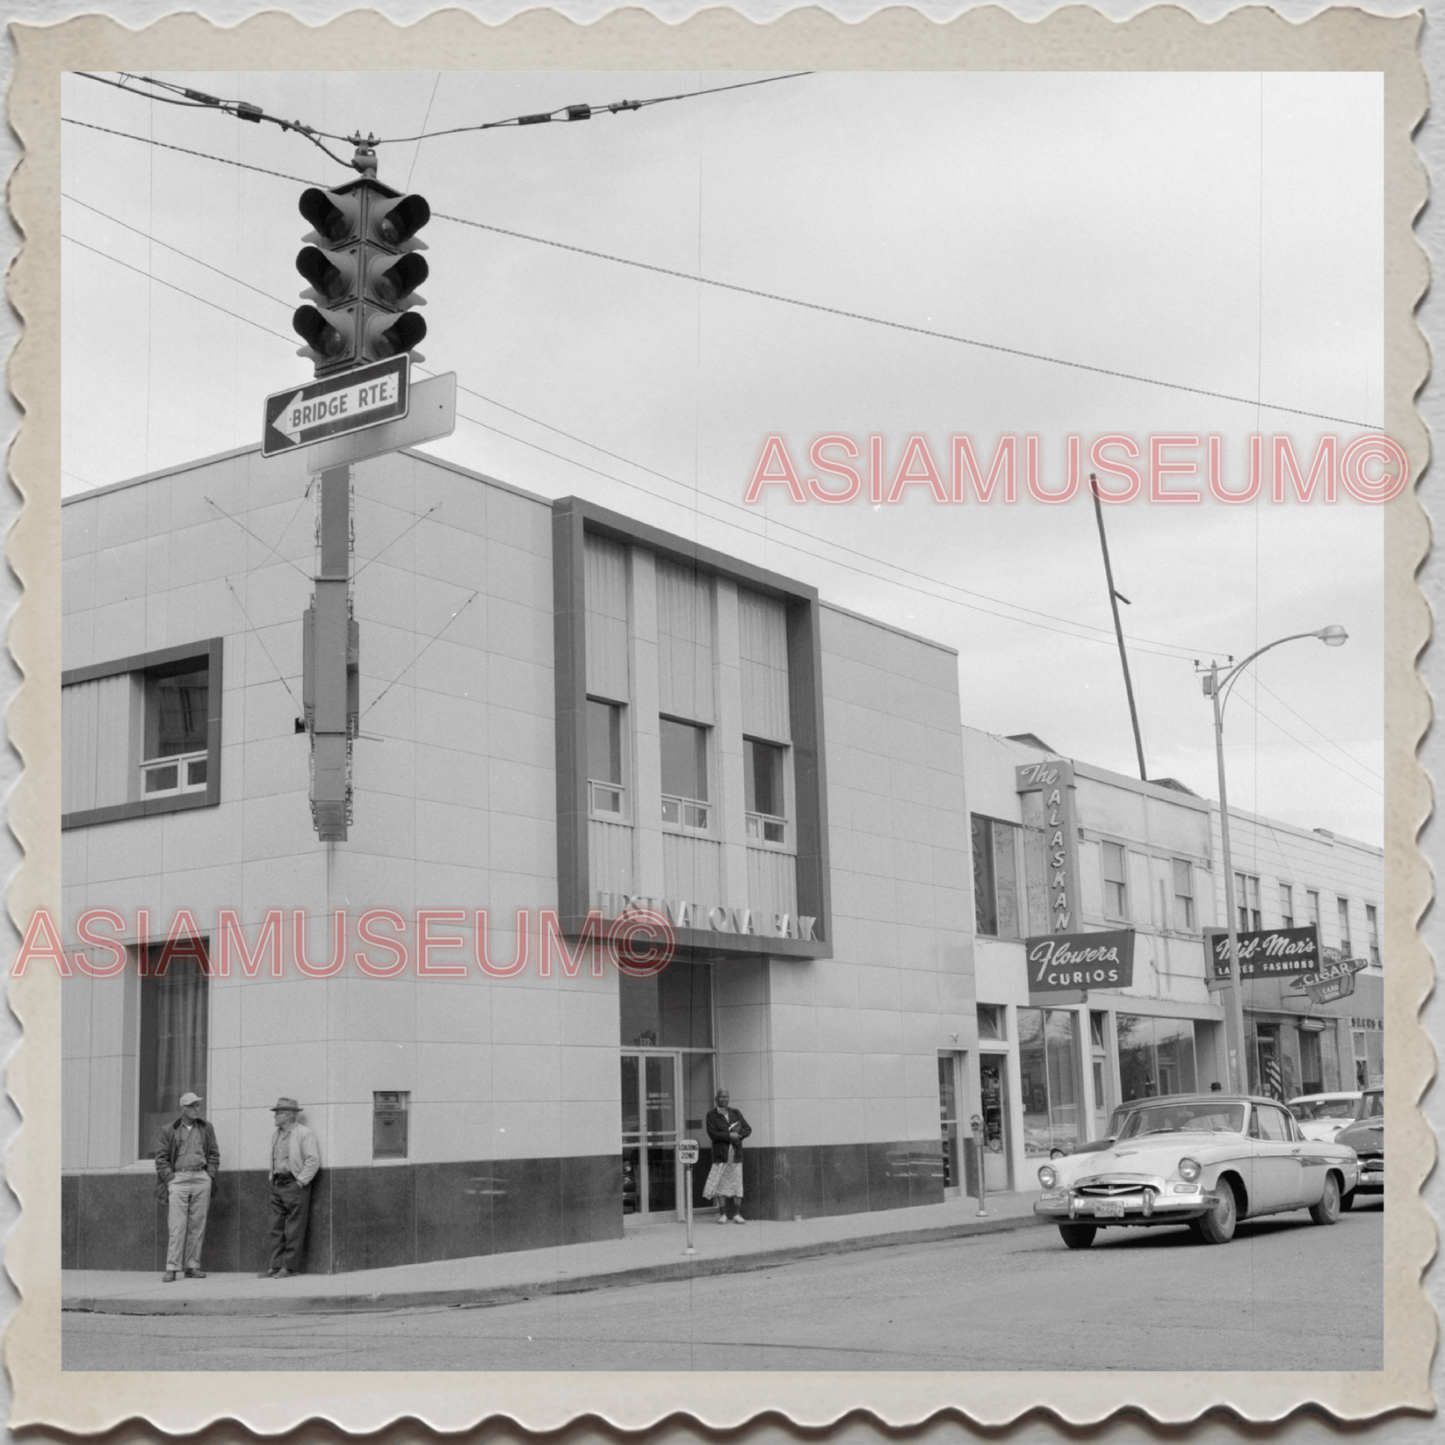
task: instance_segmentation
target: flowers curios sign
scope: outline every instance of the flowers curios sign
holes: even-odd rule
[[[1074,775],[1070,761],[1051,759],[1016,767],[1016,790],[1021,794],[1024,828],[1043,831],[1044,877],[1049,931],[1056,934],[1067,933],[1079,920],[1077,831],[1074,804]]]
[[[1132,984],[1134,930],[1125,930],[1047,935],[1025,939],[1029,995],[1097,988],[1120,988]]]
[[[1303,927],[1241,932],[1237,936],[1241,980],[1259,978],[1317,974],[1321,968],[1316,926],[1311,924]],[[1212,931],[1213,978],[1227,981],[1230,976],[1228,935],[1222,931]]]

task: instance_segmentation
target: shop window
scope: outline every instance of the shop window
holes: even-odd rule
[[[976,1007],[978,1034],[980,1039],[995,1040],[1002,1040],[1006,1038],[1006,1018],[1004,1005],[980,1004]]]
[[[154,1157],[161,1127],[179,1117],[179,1095],[189,1091],[206,1097],[208,1064],[208,940],[198,939],[169,945],[169,956],[164,959],[164,972],[158,972],[166,945],[156,944],[147,947],[139,981],[140,1042],[138,1063],[139,1111],[138,1159]]]
[[[785,749],[781,746],[754,739],[744,739],[744,759],[747,838],[754,843],[784,845],[787,841],[785,774]]]
[[[1382,960],[1378,913],[1377,907],[1372,904],[1365,904],[1365,914],[1368,937],[1369,955],[1370,963],[1377,967],[1381,966]]]
[[[1196,923],[1193,872],[1192,864],[1188,860],[1173,859],[1172,866],[1175,903],[1174,914],[1174,926],[1177,931],[1194,931]]]
[[[1383,1031],[1376,1026],[1352,1028],[1356,1087],[1361,1089],[1383,1084]],[[1367,1024],[1373,1025],[1378,1022],[1370,1019]]]
[[[1306,1030],[1302,1028],[1299,1041],[1300,1055],[1301,1093],[1307,1094],[1323,1092],[1325,1088],[1320,1032],[1315,1030]]]
[[[62,777],[62,828],[67,828],[219,803],[221,639],[132,656],[107,663],[70,670],[63,674],[61,696]]]
[[[1123,920],[1129,918],[1126,861],[1125,849],[1122,844],[1103,842],[1102,847],[1102,865],[1104,892],[1104,911],[1107,918]]]
[[[1260,903],[1260,877],[1236,872],[1234,876],[1235,892],[1235,902],[1238,914],[1237,928],[1242,932],[1259,931],[1262,927]]]
[[[1076,1014],[1072,1010],[1018,1008],[1019,1057],[1026,1156],[1047,1156],[1054,1147],[1070,1149],[1084,1137],[1081,1104],[1081,1065]]]
[[[1352,947],[1349,914],[1349,903],[1347,899],[1340,897],[1337,901],[1337,910],[1339,934],[1339,946],[1344,956],[1348,958],[1352,953]]]
[[[589,807],[591,816],[604,819],[621,820],[624,814],[625,797],[623,769],[623,709],[620,705],[589,697],[587,704],[587,752]]]
[[[1019,826],[978,815],[971,815],[976,923],[977,933],[1006,938],[1021,938],[1018,879],[1017,840],[1021,831]]]
[[[1286,929],[1294,928],[1294,907],[1292,885],[1285,883],[1280,883],[1279,888],[1281,915],[1281,926]]]
[[[664,824],[687,832],[707,832],[709,827],[707,728],[665,717],[660,720],[662,788],[662,819]]]
[[[1194,1027],[1190,1020],[1118,1013],[1116,1017],[1121,1103],[1143,1097],[1192,1092],[1197,1086]]]

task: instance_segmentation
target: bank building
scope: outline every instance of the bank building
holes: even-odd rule
[[[954,650],[851,612],[803,584],[573,497],[550,501],[419,453],[397,452],[355,466],[349,488],[349,692],[343,805],[312,808],[332,766],[316,748],[310,612],[326,541],[304,459],[244,450],[66,498],[62,510],[62,937],[88,959],[62,986],[62,1263],[69,1268],[159,1269],[166,1241],[151,1157],[182,1091],[200,1093],[223,1154],[203,1261],[215,1271],[259,1268],[266,1226],[271,1103],[293,1096],[321,1145],[306,1268],[339,1271],[585,1242],[676,1221],[683,1203],[675,1144],[701,1138],[714,1090],[726,1087],[754,1130],[744,1151],[745,1214],[771,1220],[894,1209],[1034,1185],[1033,1169],[1057,1142],[1097,1135],[1112,1106],[1149,1089],[1205,1087],[1223,1066],[1223,1008],[1209,978],[1207,929],[1223,918],[1215,817],[1206,799],[1062,758],[1039,740],[978,732],[987,700],[961,698]],[[1259,848],[1234,847],[1273,927],[1289,897],[1320,912],[1321,939],[1363,956],[1356,995],[1321,1005],[1270,980],[1250,1009],[1253,1068],[1324,1086],[1382,1069],[1380,1021],[1382,854],[1340,839],[1254,819]],[[1077,933],[1128,931],[1134,964],[1127,984],[1038,994],[1024,957],[1029,934],[1058,932],[1046,888],[1040,763],[1064,780]],[[672,957],[662,969],[620,966],[584,941],[640,913],[666,919]]]

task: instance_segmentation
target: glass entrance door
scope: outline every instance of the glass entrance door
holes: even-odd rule
[[[1007,1056],[1000,1054],[982,1054],[980,1061],[980,1090],[984,1131],[984,1182],[989,1192],[1007,1192],[1011,1187],[1011,1125],[1008,1093]]]
[[[678,1210],[675,1146],[679,1138],[680,1054],[674,1051],[624,1052],[621,1057],[622,1141],[624,1177],[624,1213],[630,1216],[676,1218]]]
[[[940,1052],[937,1059],[940,1107],[940,1121],[942,1141],[943,1183],[946,1196],[956,1195],[960,1190],[962,1179],[958,1118],[955,1054],[949,1052]]]

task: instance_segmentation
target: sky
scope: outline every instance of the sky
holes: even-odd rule
[[[950,488],[952,437],[965,434],[986,469],[1001,436],[1036,437],[1041,485],[1063,487],[1068,437],[1099,437],[1218,436],[1226,485],[1243,486],[1250,436],[1286,434],[1307,464],[1324,437],[1345,444],[1383,422],[1382,91],[1372,74],[813,74],[558,124],[431,134],[569,105],[669,96],[763,77],[613,72],[594,74],[198,74],[162,77],[334,133],[377,135],[381,181],[429,199],[427,336],[412,375],[458,373],[457,431],[423,450],[547,497],[575,494],[818,587],[824,599],[957,649],[963,723],[1000,734],[1033,732],[1061,754],[1138,775],[1092,502],[1002,501],[940,505],[919,485],[890,505],[868,500],[868,438],[882,438],[885,494],[911,437],[922,436]],[[354,176],[298,134],[69,76],[62,82],[63,488],[69,494],[260,441],[263,398],[311,377],[289,322],[299,298],[300,190]],[[1231,805],[1379,844],[1383,830],[1383,511],[1352,499],[1273,502],[1176,506],[1140,500],[1103,509],[1149,774],[1217,795],[1212,717],[1194,662],[1238,660],[1275,639],[1340,623],[1351,639],[1338,649],[1307,639],[1274,649],[1243,674],[1225,718]],[[862,450],[863,494],[846,505],[794,501],[779,484],[744,502],[769,436],[781,437],[804,480],[814,438],[848,436]],[[1168,453],[1204,465],[1204,442]]]

